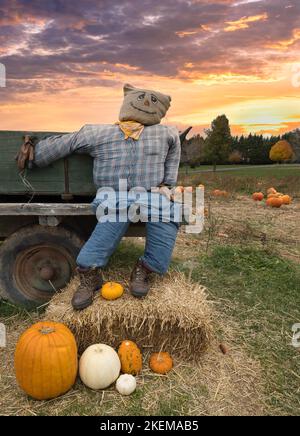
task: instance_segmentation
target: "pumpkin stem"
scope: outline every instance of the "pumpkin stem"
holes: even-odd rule
[[[44,327],[40,329],[39,332],[44,335],[50,334],[55,332],[55,329],[51,327]]]

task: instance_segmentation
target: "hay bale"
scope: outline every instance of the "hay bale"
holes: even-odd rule
[[[170,275],[166,275],[164,279],[158,278],[154,279],[152,290],[147,298],[141,300],[133,298],[128,291],[129,274],[123,271],[118,273],[109,271],[105,279],[117,281],[125,284],[125,293],[122,298],[112,302],[106,301],[97,294],[93,305],[85,310],[80,312],[73,311],[70,302],[74,291],[78,283],[76,278],[60,293],[53,298],[46,312],[46,318],[51,320],[65,323],[73,332],[78,342],[79,351],[83,352],[88,346],[94,343],[106,343],[116,347],[122,340],[127,339],[137,342],[143,350],[157,351],[164,349],[179,357],[192,360],[197,360],[210,344],[212,336],[212,309],[207,300],[205,289],[201,286],[187,280],[183,274],[175,272]]]

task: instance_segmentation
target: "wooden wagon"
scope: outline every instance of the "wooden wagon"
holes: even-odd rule
[[[89,156],[73,155],[41,169],[26,170],[23,178],[18,172],[15,161],[15,156],[19,149],[25,133],[16,131],[0,131],[0,241],[4,241],[0,244],[0,296],[14,303],[29,307],[43,304],[50,300],[53,294],[68,283],[75,268],[75,260],[84,242],[92,232],[97,222],[90,204],[95,195],[96,190],[93,181],[93,161]],[[129,228],[128,236],[144,236],[144,226],[136,224]],[[56,133],[33,133],[39,138]],[[189,129],[180,136],[183,143]]]

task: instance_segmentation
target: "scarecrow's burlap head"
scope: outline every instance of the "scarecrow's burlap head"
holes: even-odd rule
[[[159,124],[164,116],[165,116],[170,106],[171,101],[171,97],[168,96],[159,92],[136,88],[128,84],[124,85],[124,102],[121,108],[119,119],[121,121],[135,121],[147,126]]]

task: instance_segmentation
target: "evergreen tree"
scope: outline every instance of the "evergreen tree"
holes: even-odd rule
[[[232,144],[232,140],[230,128],[229,121],[225,115],[219,116],[212,122],[211,129],[206,131],[207,137],[205,143],[204,150],[204,158],[212,163],[214,167],[214,171],[216,170],[217,164],[221,164],[227,162],[231,150]]]

